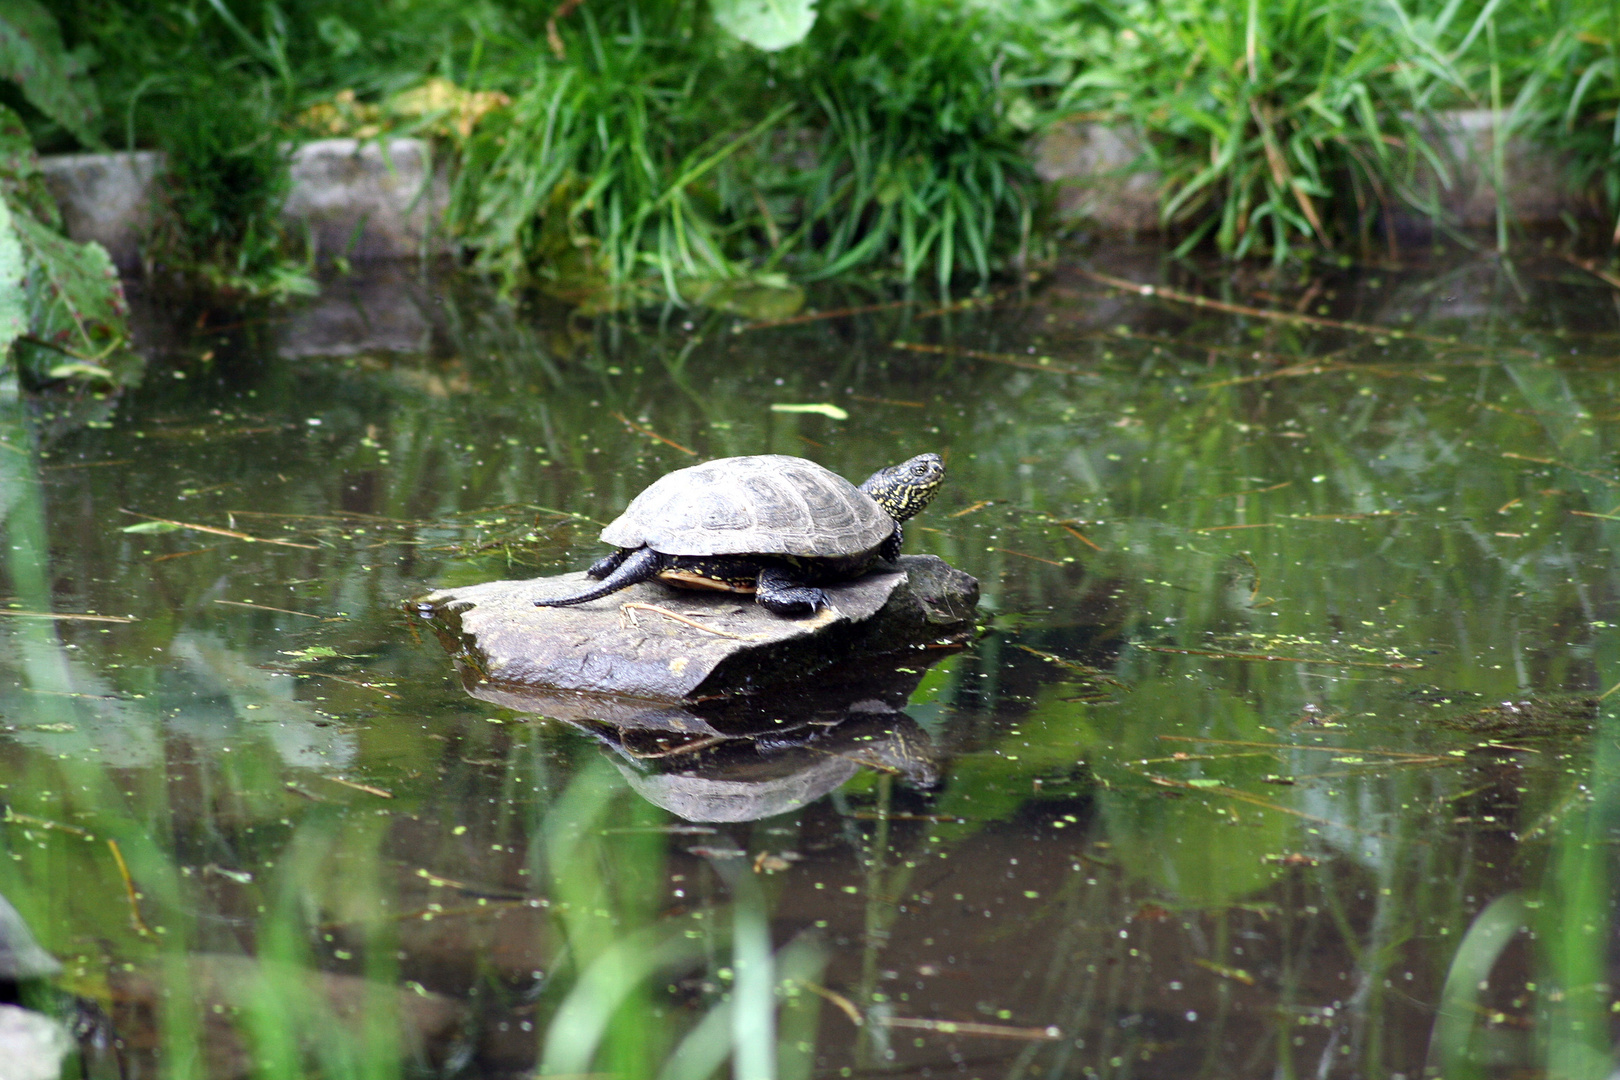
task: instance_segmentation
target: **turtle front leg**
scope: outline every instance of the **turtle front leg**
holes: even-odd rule
[[[631,553],[633,549],[620,548],[592,564],[585,572],[588,577],[597,580],[605,579],[625,561]]]
[[[797,617],[808,616],[827,604],[826,594],[820,588],[804,584],[785,569],[773,566],[762,569],[758,575],[756,597],[758,603],[775,614],[786,617]]]
[[[903,530],[901,525],[896,524],[893,532],[878,548],[878,558],[886,562],[893,562],[897,560],[900,554],[903,541]]]

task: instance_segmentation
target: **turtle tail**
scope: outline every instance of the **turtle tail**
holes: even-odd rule
[[[570,606],[592,601],[656,576],[667,565],[668,557],[648,547],[643,547],[632,553],[601,581],[592,584],[590,588],[576,594],[533,601],[535,606],[549,607]]]

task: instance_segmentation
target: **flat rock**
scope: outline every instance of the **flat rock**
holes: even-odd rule
[[[0,894],[0,982],[20,982],[35,979],[51,978],[60,973],[61,964],[40,946],[23,918],[4,896]]]
[[[75,1045],[66,1028],[58,1022],[42,1014],[12,1005],[0,1004],[0,1080],[57,1080],[61,1075],[63,1061]]]
[[[574,592],[585,579],[582,572],[522,581],[499,581],[433,593],[412,602],[451,652],[467,680],[667,701],[748,693],[794,682],[835,664],[963,636],[971,626],[979,594],[978,581],[932,556],[901,556],[896,569],[825,587],[831,605],[808,618],[791,619],[771,614],[744,595],[677,590],[649,581],[593,602],[565,608],[535,608],[533,600]]]

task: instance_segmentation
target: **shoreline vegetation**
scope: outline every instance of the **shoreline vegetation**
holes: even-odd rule
[[[781,0],[558,0],[554,2],[427,0],[161,0],[8,0],[0,9],[0,271],[10,287],[0,307],[0,341],[25,384],[79,376],[116,382],[124,322],[116,275],[101,249],[62,238],[60,216],[40,181],[39,152],[159,149],[166,164],[141,251],[146,270],[211,295],[270,301],[314,290],[311,245],[283,222],[290,144],[329,136],[429,138],[450,176],[445,225],[463,263],[514,291],[538,289],[592,310],[670,303],[722,306],[743,293],[792,293],[812,282],[857,276],[947,294],[1044,261],[1062,227],[1029,150],[1053,126],[1078,120],[1115,125],[1140,147],[1140,167],[1157,176],[1158,223],[1177,255],[1202,251],[1284,267],[1315,258],[1373,260],[1393,255],[1403,220],[1463,238],[1449,203],[1461,162],[1441,128],[1449,110],[1485,109],[1494,119],[1479,166],[1499,199],[1492,244],[1505,254],[1515,241],[1505,182],[1509,141],[1528,141],[1561,160],[1607,220],[1599,239],[1620,242],[1620,4],[1609,0],[1108,0]]]

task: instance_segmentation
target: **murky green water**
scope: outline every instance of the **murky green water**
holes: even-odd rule
[[[1174,280],[1231,301],[1406,329],[1405,337],[1257,319],[1114,291],[1073,270],[984,308],[941,313],[925,303],[750,331],[731,315],[592,325],[407,276],[339,289],[291,318],[166,329],[146,384],[113,404],[5,405],[0,487],[10,549],[0,630],[0,888],[66,970],[24,997],[83,1025],[92,1077],[388,1077],[404,1073],[764,1080],[877,1074],[974,1077],[1607,1076],[1613,1070],[1615,837],[1620,818],[1619,678],[1620,321],[1608,287],[1552,260],[1383,269],[1291,286]],[[925,449],[949,455],[949,486],[907,538],[982,580],[983,637],[822,681],[820,696],[769,701],[770,737],[702,738],[543,718],[473,697],[400,601],[438,586],[577,569],[600,553],[594,530],[652,478],[702,457],[800,453],[852,477]],[[1139,281],[1167,281],[1153,257],[1125,252],[1098,268]],[[713,822],[716,791],[763,818]],[[771,410],[774,404],[834,404],[849,417]]]

